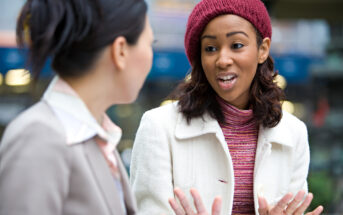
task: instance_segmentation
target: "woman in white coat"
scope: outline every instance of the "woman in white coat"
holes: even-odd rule
[[[309,164],[309,148],[305,124],[292,115],[282,111],[281,104],[283,93],[274,81],[276,74],[273,61],[269,54],[272,33],[270,18],[264,4],[259,0],[247,0],[243,1],[229,0],[203,0],[196,5],[189,18],[185,38],[185,47],[187,56],[192,66],[190,78],[180,85],[173,96],[178,102],[149,111],[144,114],[134,143],[131,168],[131,181],[141,214],[158,214],[162,212],[168,214],[174,209],[180,214],[194,214],[193,210],[188,203],[191,199],[188,194],[189,188],[195,188],[203,199],[205,208],[208,212],[216,196],[222,196],[221,214],[303,214],[314,197],[307,190],[307,179]],[[175,194],[181,201],[181,207],[173,200],[175,187]],[[320,214],[323,209],[320,205],[312,214]]]

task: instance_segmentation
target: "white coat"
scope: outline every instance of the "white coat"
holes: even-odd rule
[[[178,104],[175,103],[147,111],[143,116],[134,143],[131,167],[131,184],[138,203],[139,215],[173,214],[167,198],[174,197],[173,190],[177,186],[187,193],[188,200],[193,204],[189,191],[192,187],[198,190],[209,213],[215,196],[222,196],[222,214],[231,214],[233,202],[234,186],[235,186],[232,159],[222,131],[218,122],[207,114],[202,117],[192,119],[190,124],[188,125],[184,116],[178,110]],[[284,112],[280,123],[272,128],[265,128],[261,125],[259,130],[254,171],[254,202],[256,214],[258,214],[258,195],[263,195],[267,200],[269,204],[274,204],[289,192],[295,194],[302,189],[307,192],[307,179],[309,164],[309,149],[306,125],[289,113]]]

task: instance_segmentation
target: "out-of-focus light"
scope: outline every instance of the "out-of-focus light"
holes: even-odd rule
[[[187,74],[189,75],[186,75],[185,80],[184,78],[185,82],[189,82],[191,79],[191,74]]]
[[[13,86],[22,86],[27,85],[29,84],[31,80],[31,76],[28,70],[22,69],[14,69],[8,71],[5,77],[5,81],[6,85]]]
[[[295,110],[295,107],[293,103],[289,101],[284,101],[282,104],[282,109],[292,114],[294,114]]]
[[[305,115],[306,117],[307,112],[304,104],[302,103],[294,103],[294,115],[301,119],[304,119]]]
[[[0,87],[2,85],[3,81],[3,76],[0,72]]]
[[[176,101],[177,100],[165,100],[159,105],[162,106],[167,105],[172,103]]]
[[[274,80],[274,81],[281,89],[285,89],[287,85],[287,82],[285,78],[281,75],[277,75]]]

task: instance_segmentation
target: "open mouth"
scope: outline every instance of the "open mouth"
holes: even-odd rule
[[[238,77],[236,74],[220,74],[222,75],[218,75],[217,78],[218,85],[221,89],[226,91],[229,90],[233,89],[233,88],[236,84]]]
[[[238,76],[231,74],[233,75],[229,75],[218,77],[218,80],[225,83],[229,83],[234,81],[237,77]]]

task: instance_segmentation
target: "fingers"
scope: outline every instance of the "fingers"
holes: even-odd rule
[[[290,203],[289,204],[286,210],[285,209],[285,213],[286,215],[289,214],[293,214],[296,210],[303,199],[305,194],[305,191],[302,190],[297,193],[297,194],[294,198],[292,202]]]
[[[176,196],[179,200],[179,201],[187,215],[193,215],[194,213],[194,212],[189,203],[186,197],[182,191],[181,189],[177,188],[176,189],[175,187],[174,192]]]
[[[182,207],[178,204],[174,198],[169,198],[169,203],[174,211],[176,215],[186,215],[184,214],[191,215],[195,215],[195,214],[184,193],[179,188],[175,188],[174,191],[175,196],[176,196],[180,203]],[[200,195],[196,189],[192,188],[190,192],[193,198],[195,207],[197,211],[197,213],[196,214],[201,215],[201,214],[206,215],[208,214],[203,203]],[[212,215],[220,215],[221,209],[221,199],[220,197],[216,197],[212,205]]]
[[[305,214],[308,215],[318,215],[322,213],[324,209],[323,206],[319,206],[313,211]]]
[[[313,194],[311,193],[308,194],[303,202],[302,201],[305,195],[305,191],[301,190],[297,194],[291,202],[290,201],[292,198],[292,193],[287,194],[270,210],[267,202],[265,198],[261,197],[258,197],[259,208],[258,210],[260,215],[277,214],[279,214],[302,215],[309,206],[313,198]],[[320,215],[323,211],[324,208],[321,205],[314,210],[313,211],[306,214],[307,215]],[[300,202],[302,204],[299,206]]]
[[[275,206],[270,212],[272,213],[270,214],[283,214],[284,210],[290,201],[292,199],[293,195],[292,193],[289,193],[285,195]]]
[[[197,190],[193,188],[190,190],[192,197],[193,197],[195,206],[198,214],[207,214],[207,212],[200,196]],[[221,209],[221,198],[217,196],[213,202],[212,207],[212,215],[220,215]]]
[[[299,215],[304,214],[304,213],[311,203],[313,199],[313,194],[311,193],[308,194],[303,202],[300,206],[298,206],[299,204],[302,200],[305,194],[305,191],[299,191],[298,193],[292,202],[291,202],[286,210],[286,214],[290,214]],[[313,211],[306,214],[307,215],[318,215],[322,213],[324,208],[321,206],[319,206]]]
[[[260,215],[267,215],[268,213],[269,207],[267,202],[265,198],[263,197],[258,197],[259,208],[258,210]]]
[[[309,193],[306,197],[302,204],[300,205],[294,213],[296,215],[300,215],[304,213],[305,211],[309,206],[313,198],[313,194],[311,193]]]
[[[185,214],[183,210],[177,203],[174,198],[171,198],[167,201],[169,201],[169,203],[174,211],[176,215],[183,215]]]
[[[204,206],[201,198],[197,190],[193,188],[190,191],[191,194],[193,198],[194,202],[194,204],[198,213],[205,213],[206,211],[205,207]]]
[[[220,215],[221,209],[221,199],[220,197],[216,197],[212,205],[212,215]]]

